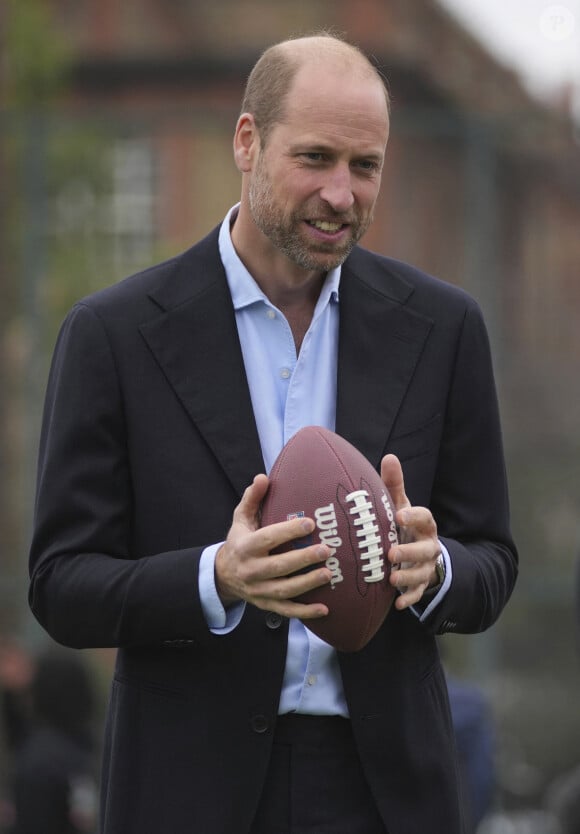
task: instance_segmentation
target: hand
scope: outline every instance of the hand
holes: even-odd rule
[[[395,517],[400,530],[399,544],[391,547],[387,556],[392,566],[390,578],[391,584],[401,591],[395,602],[397,609],[402,610],[418,603],[427,589],[437,584],[436,560],[441,551],[437,533],[437,525],[430,511],[423,507],[412,507],[406,495],[402,470],[398,457],[390,454],[384,457],[381,464],[381,476],[390,494],[395,506]]]
[[[224,606],[243,599],[263,610],[273,611],[287,617],[307,619],[328,615],[328,607],[322,604],[304,604],[292,601],[295,596],[330,582],[331,571],[323,565],[295,576],[291,574],[324,561],[330,556],[330,550],[326,545],[318,544],[296,549],[291,546],[283,553],[270,555],[271,550],[311,533],[315,526],[312,519],[303,518],[274,524],[260,528],[258,518],[260,504],[267,491],[269,482],[265,475],[257,475],[252,483],[245,491],[240,503],[234,511],[233,522],[224,545],[218,551],[215,562],[216,586]]]

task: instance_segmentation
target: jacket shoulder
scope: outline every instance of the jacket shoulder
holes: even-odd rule
[[[75,306],[83,306],[92,309],[95,313],[106,317],[117,311],[138,316],[141,309],[151,309],[152,302],[159,309],[179,306],[200,292],[218,276],[222,270],[217,241],[219,229],[217,227],[203,239],[185,251],[122,279],[79,300]]]
[[[408,263],[372,252],[361,247],[356,247],[347,260],[349,271],[355,279],[367,283],[376,291],[419,310],[432,314],[442,308],[448,309],[466,310],[466,308],[479,309],[477,301],[464,289],[423,271]]]

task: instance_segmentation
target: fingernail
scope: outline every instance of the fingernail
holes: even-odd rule
[[[314,528],[314,522],[310,519],[304,519],[301,523],[302,530],[306,533],[311,533]]]

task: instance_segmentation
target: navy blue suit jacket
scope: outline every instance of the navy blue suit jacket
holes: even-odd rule
[[[224,637],[209,633],[198,598],[197,569],[203,547],[224,538],[243,490],[264,467],[230,297],[214,231],[191,250],[82,301],[69,314],[59,336],[49,380],[41,439],[36,515],[31,554],[30,607],[55,640],[76,647],[119,646],[107,723],[104,757],[102,830],[107,834],[241,834],[249,828],[266,773],[285,661],[288,623],[249,606],[238,629]],[[497,404],[487,335],[478,306],[468,295],[409,266],[356,248],[343,265],[340,295],[339,361],[336,428],[378,467],[386,451],[400,456],[410,501],[431,508],[453,563],[453,584],[444,601],[424,624],[408,611],[392,611],[380,631],[362,652],[340,655],[341,672],[361,760],[389,834],[458,834],[462,829],[449,705],[434,635],[448,631],[476,632],[491,626],[503,609],[516,579],[516,552],[509,532],[508,503]]]

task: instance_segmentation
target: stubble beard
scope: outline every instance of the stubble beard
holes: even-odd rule
[[[320,243],[315,247],[306,243],[300,233],[304,218],[295,213],[285,216],[275,199],[271,182],[262,160],[259,160],[250,185],[248,194],[250,211],[254,222],[263,234],[288,258],[302,269],[310,271],[330,270],[337,267],[343,263],[372,222],[372,213],[361,221],[360,217],[350,218],[350,237],[338,247],[329,242],[327,245]],[[320,212],[327,218],[330,210],[322,208]],[[337,223],[342,218],[337,216]]]

